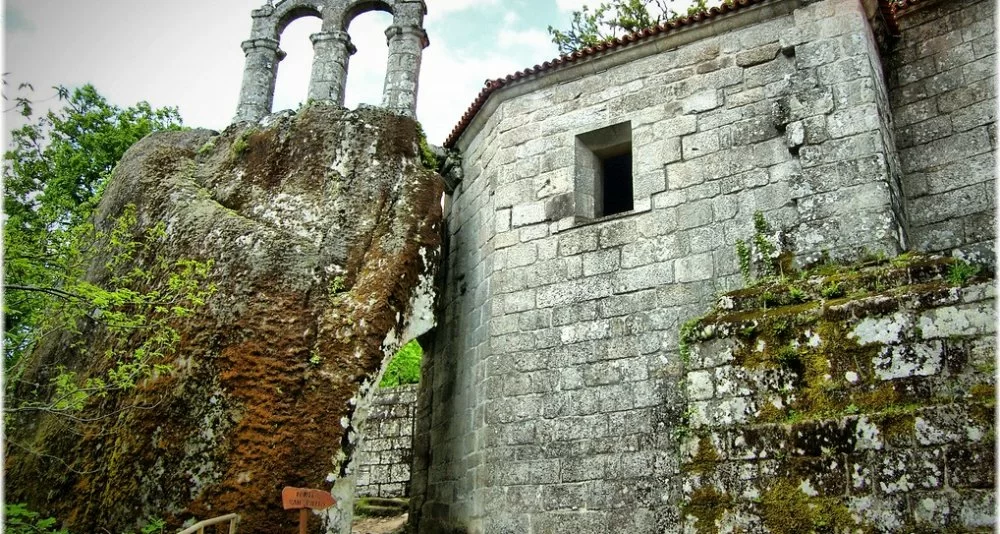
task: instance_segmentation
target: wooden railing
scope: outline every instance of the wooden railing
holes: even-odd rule
[[[234,513],[202,521],[195,524],[178,533],[179,534],[205,534],[205,527],[228,522],[229,524],[229,534],[236,534],[240,516]]]

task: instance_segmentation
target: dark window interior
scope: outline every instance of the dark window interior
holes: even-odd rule
[[[603,215],[610,215],[633,210],[632,156],[630,146],[627,152],[613,156],[606,157],[601,160],[603,181]]]
[[[575,216],[578,220],[583,221],[630,212],[635,209],[633,198],[633,178],[632,131],[630,122],[624,122],[577,135],[574,145],[575,164],[574,188]]]

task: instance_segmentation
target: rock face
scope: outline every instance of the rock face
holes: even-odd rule
[[[96,425],[48,415],[15,422],[12,436],[36,449],[30,454],[18,448],[7,448],[7,498],[61,517],[74,532],[125,531],[149,517],[164,517],[172,525],[234,512],[242,514],[241,533],[293,531],[298,514],[281,510],[280,491],[284,485],[330,489],[336,481],[352,479],[350,459],[365,395],[399,345],[432,327],[433,281],[439,256],[442,179],[421,166],[416,122],[378,109],[347,110],[313,104],[295,115],[272,116],[262,127],[233,126],[221,134],[204,130],[156,134],[133,146],[118,167],[95,217],[98,226],[107,225],[127,204],[136,204],[140,230],[162,220],[167,226],[157,257],[214,260],[211,280],[219,289],[196,316],[175,325],[182,338],[170,362],[175,372],[146,381],[134,390],[90,403],[80,418],[116,414]],[[47,383],[52,362],[67,361],[68,337],[35,353],[27,382]],[[105,362],[80,361],[71,366],[86,376],[106,368]],[[310,519],[328,532],[337,528],[335,513]],[[104,341],[97,335],[81,339],[98,355]]]

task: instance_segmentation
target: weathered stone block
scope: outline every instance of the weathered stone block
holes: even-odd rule
[[[687,98],[682,103],[682,109],[685,114],[689,114],[707,111],[719,107],[721,104],[718,97],[718,90],[714,89],[706,89]]]
[[[704,280],[711,278],[714,273],[714,266],[711,253],[705,253],[688,257],[680,258],[675,261],[676,279],[680,283]]]
[[[596,250],[598,245],[598,232],[596,228],[591,226],[572,230],[571,231],[559,234],[558,238],[560,255],[565,256],[575,255],[589,251]]]
[[[660,263],[627,270],[616,271],[613,276],[613,285],[615,293],[622,293],[657,287],[674,282],[673,269],[672,263]]]
[[[773,43],[751,49],[742,51],[735,56],[735,61],[738,66],[746,68],[761,64],[775,59],[780,49],[779,43]]]
[[[980,488],[987,489],[993,487],[995,479],[995,457],[993,445],[955,445],[950,447],[947,454],[948,476],[948,483],[951,487],[962,488]]]
[[[714,130],[685,136],[681,140],[682,152],[684,159],[689,159],[715,152],[719,150],[720,146],[718,132]]]

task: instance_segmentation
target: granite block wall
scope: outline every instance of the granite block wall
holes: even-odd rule
[[[679,452],[683,438],[673,431],[687,423],[686,373],[677,334],[683,322],[704,312],[718,293],[743,285],[734,244],[753,235],[753,213],[761,211],[802,264],[824,257],[852,259],[867,252],[897,253],[908,245],[909,214],[901,179],[907,167],[897,153],[890,84],[879,55],[879,28],[868,21],[875,2],[856,0],[777,0],[750,7],[711,23],[668,34],[505,89],[491,97],[459,141],[464,180],[447,200],[448,254],[439,325],[427,347],[416,425],[411,519],[420,532],[524,533],[597,532],[679,532],[683,522],[684,479]],[[627,122],[631,130],[634,210],[596,219],[579,203],[578,136]]]
[[[416,410],[417,385],[405,385],[393,388],[378,388],[373,394],[368,418],[365,424],[365,437],[358,450],[358,468],[356,494],[363,497],[401,498],[410,496],[410,477],[412,461],[412,446],[414,419]]]
[[[953,0],[924,3],[898,17],[902,34],[887,59],[896,138],[904,173],[903,180],[913,246],[922,250],[949,252],[982,262],[993,263],[995,200],[996,99],[995,2],[991,0]]]

